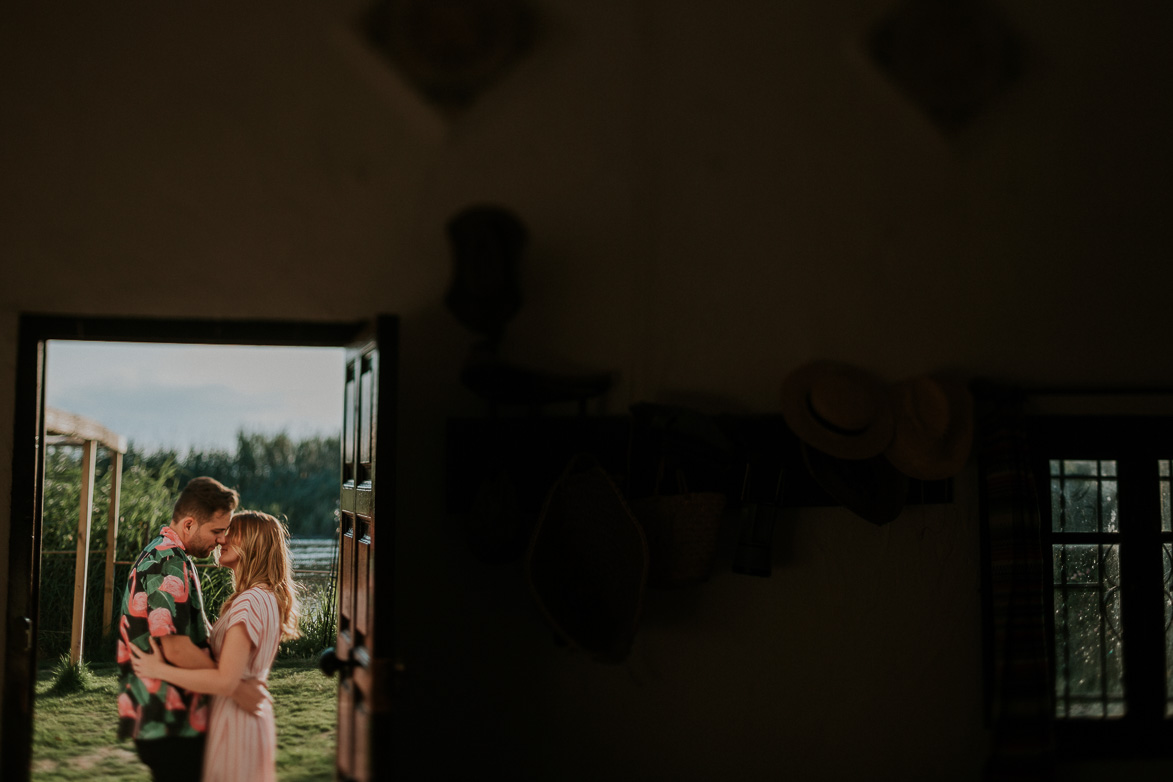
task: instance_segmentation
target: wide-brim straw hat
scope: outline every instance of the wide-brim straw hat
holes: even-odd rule
[[[974,401],[968,389],[960,380],[938,375],[920,375],[902,380],[892,387],[893,408],[895,415],[895,433],[885,452],[886,458],[905,475],[920,480],[940,480],[956,476],[965,466],[972,447],[974,424]]]
[[[825,453],[843,459],[866,459],[883,453],[890,443],[894,433],[894,416],[888,386],[877,376],[861,368],[843,362],[815,361],[796,368],[787,375],[781,389],[782,411],[787,424],[801,441]]]

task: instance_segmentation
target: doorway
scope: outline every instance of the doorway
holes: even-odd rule
[[[9,597],[7,605],[8,632],[4,665],[3,735],[5,747],[2,771],[5,779],[29,779],[31,754],[33,690],[36,674],[37,615],[41,542],[40,511],[43,502],[44,444],[38,440],[44,421],[45,342],[53,340],[254,346],[319,347],[346,348],[382,336],[383,344],[394,348],[395,319],[381,317],[372,322],[322,322],[181,320],[22,315],[18,336],[11,529],[9,544]]]

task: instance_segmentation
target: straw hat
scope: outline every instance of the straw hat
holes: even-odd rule
[[[965,465],[972,446],[974,422],[974,407],[972,395],[964,384],[956,380],[939,376],[921,375],[902,380],[893,387],[892,394],[896,425],[893,439],[885,451],[886,458],[905,475],[919,480],[940,480],[957,475]]]
[[[881,454],[893,439],[894,417],[887,385],[874,375],[860,368],[844,363],[828,361],[816,361],[796,368],[784,380],[781,391],[783,416],[791,430],[805,443],[827,454],[843,459],[866,459]]]

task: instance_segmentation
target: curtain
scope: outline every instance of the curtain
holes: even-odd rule
[[[1045,780],[1053,778],[1054,755],[1054,708],[1049,666],[1051,647],[1045,620],[1048,557],[1042,547],[1039,508],[1022,409],[1022,395],[1001,389],[974,387],[978,411],[978,454],[985,577],[986,647],[986,708],[993,741],[985,775],[986,780]]]

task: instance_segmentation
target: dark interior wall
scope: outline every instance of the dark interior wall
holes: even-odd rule
[[[867,59],[861,40],[872,25],[905,4],[875,2],[844,4],[759,4],[743,18],[713,7],[660,15],[649,117],[662,158],[652,207],[657,214],[656,305],[662,313],[705,312],[685,324],[658,316],[651,342],[675,344],[681,353],[650,353],[659,383],[685,387],[730,385],[751,393],[756,407],[772,403],[776,376],[753,360],[772,353],[785,368],[791,355],[840,355],[896,374],[941,365],[1039,384],[1144,384],[1164,382],[1168,367],[1129,355],[1162,308],[1153,282],[1164,282],[1168,231],[1159,214],[1171,153],[1159,140],[1170,120],[1170,99],[1158,85],[1169,69],[1158,41],[1169,23],[1167,10],[1143,11],[1139,5],[1085,6],[1070,15],[1056,6],[1003,4],[1000,15],[1022,44],[1022,77],[966,126],[943,134]],[[712,344],[739,345],[719,366],[684,359],[683,352]],[[687,271],[678,268],[683,257],[696,258]]]
[[[399,702],[403,762],[452,771],[486,763],[536,778],[619,776],[974,779],[987,741],[981,720],[978,537],[973,473],[961,476],[953,504],[913,509],[882,529],[835,508],[787,512],[770,580],[730,574],[731,527],[711,581],[693,590],[649,593],[644,623],[629,662],[608,668],[554,645],[537,616],[517,566],[487,567],[470,558],[459,525],[441,511],[442,428],[448,415],[478,414],[482,407],[454,381],[471,338],[441,306],[450,271],[443,221],[470,201],[498,201],[521,213],[533,236],[523,267],[524,309],[509,326],[505,352],[540,366],[616,369],[621,377],[605,406],[615,412],[638,400],[690,400],[714,409],[776,412],[778,386],[787,369],[817,356],[855,361],[893,379],[934,368],[1046,386],[1171,386],[1173,367],[1161,358],[1168,230],[1160,219],[1169,179],[1168,9],[1148,2],[1007,5],[999,12],[1023,43],[1023,77],[964,128],[943,133],[875,68],[863,45],[868,30],[899,3],[739,3],[736,16],[717,3],[535,1],[540,27],[533,51],[456,119],[434,112],[356,38],[351,21],[365,4],[303,1],[175,7],[9,6],[0,25],[0,494],[10,494],[15,326],[20,312],[351,320],[380,310],[403,316],[398,627],[408,672]],[[7,501],[0,503],[0,541],[7,542]]]

